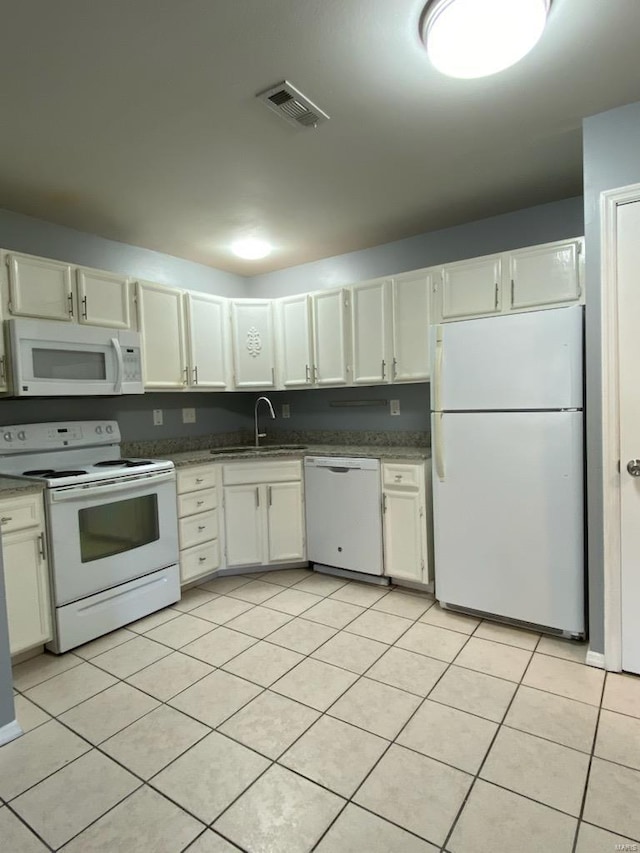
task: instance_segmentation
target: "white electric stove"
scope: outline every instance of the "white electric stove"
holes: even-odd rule
[[[47,648],[59,654],[177,601],[180,597],[175,470],[170,460],[121,459],[119,427],[116,421],[90,421],[19,425],[0,428],[0,475],[20,476],[45,482],[45,504],[54,614],[54,638]]]

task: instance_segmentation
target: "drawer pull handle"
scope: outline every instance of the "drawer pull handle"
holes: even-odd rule
[[[198,500],[196,504],[197,506],[201,506],[204,502],[203,500]]]
[[[402,475],[395,475],[395,478],[394,478],[396,482],[401,482],[402,480]]]
[[[4,517],[0,518],[0,523],[3,524],[4,524],[13,520],[13,518],[11,517]]]
[[[206,556],[200,556],[199,558],[199,562],[202,563],[206,561],[207,560]]]
[[[206,525],[199,525],[198,528],[199,531],[202,531],[206,529]]]
[[[197,483],[195,484],[199,484],[205,481],[204,480],[203,478],[202,478],[196,478],[195,482]]]

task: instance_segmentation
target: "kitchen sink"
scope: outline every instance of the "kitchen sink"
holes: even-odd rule
[[[214,448],[209,451],[213,455],[220,455],[245,453],[260,454],[272,452],[277,452],[285,450],[304,450],[308,446],[299,444],[283,444],[279,445],[266,445],[258,447],[247,445],[239,447],[228,447]]]

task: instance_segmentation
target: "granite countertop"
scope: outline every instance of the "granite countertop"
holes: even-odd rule
[[[410,461],[420,461],[431,458],[431,448],[423,446],[352,445],[329,444],[309,444],[302,448],[283,448],[266,446],[257,451],[251,445],[236,452],[213,453],[208,449],[195,450],[164,454],[165,458],[170,459],[177,468],[187,467],[205,463],[245,460],[272,459],[301,459],[306,456],[357,457],[377,458],[383,460],[394,459]]]
[[[45,487],[44,482],[18,477],[12,477],[0,476],[0,499],[11,497],[15,495],[21,495],[31,493],[38,493],[43,491]]]

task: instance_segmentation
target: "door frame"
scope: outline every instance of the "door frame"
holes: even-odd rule
[[[604,665],[607,670],[622,671],[622,606],[621,599],[622,575],[621,544],[620,443],[619,367],[617,234],[617,207],[621,205],[640,201],[640,182],[632,185],[601,192],[600,199],[601,239],[601,282],[600,289],[602,316],[601,339],[602,426],[603,514],[604,564]]]

